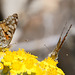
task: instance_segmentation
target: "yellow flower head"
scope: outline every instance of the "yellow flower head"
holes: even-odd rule
[[[10,73],[13,74],[18,74],[23,73],[25,68],[24,64],[20,61],[16,61],[12,63],[10,67]]]
[[[5,67],[4,68],[3,70],[4,74],[9,73],[12,75],[20,74],[21,75],[25,74],[26,75],[28,74],[33,75],[33,74],[38,75],[65,75],[61,69],[57,67],[57,65],[58,61],[56,61],[49,57],[48,58],[43,60],[44,61],[38,61],[37,58],[39,57],[30,54],[28,51],[28,53],[24,51],[26,50],[22,49],[18,48],[20,49],[17,51],[12,51],[14,52],[8,51],[8,50],[4,52],[3,59],[2,57],[1,61]],[[7,68],[9,69],[6,69]]]
[[[1,62],[0,64],[0,70],[4,69],[3,68],[3,64]]]

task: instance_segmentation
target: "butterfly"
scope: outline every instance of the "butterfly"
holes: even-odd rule
[[[4,21],[0,21],[0,48],[7,48],[9,45],[13,37],[13,35],[16,29],[18,21],[18,15],[16,14],[11,15],[13,16],[7,16],[9,17],[3,20]]]
[[[58,58],[58,54],[66,38],[72,26],[72,24],[71,24],[68,29],[65,35],[62,40],[61,40],[63,32],[65,27],[64,27],[59,39],[57,44],[55,48],[48,56],[55,60]]]

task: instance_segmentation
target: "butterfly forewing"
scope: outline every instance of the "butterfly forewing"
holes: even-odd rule
[[[14,15],[10,16],[6,19],[0,22],[0,47],[2,48],[7,47],[10,43],[12,39],[13,35],[15,31],[18,20],[18,15],[16,14],[12,14]]]

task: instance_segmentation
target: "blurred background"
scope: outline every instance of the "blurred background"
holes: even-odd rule
[[[59,38],[64,26],[66,26],[65,25],[67,21],[67,24],[65,30],[63,34],[64,35],[71,23],[73,25],[66,40],[59,53],[58,61],[59,61],[58,67],[59,67],[64,71],[66,75],[75,75],[75,0],[0,0],[0,21],[1,21],[11,15],[15,13],[17,13],[19,16],[19,21],[15,33],[11,42],[12,47],[11,48],[12,52],[14,50],[18,50],[18,48],[23,48],[27,51],[32,53],[33,54],[38,56],[40,58],[37,60],[42,60],[47,57],[50,52],[55,48]]]

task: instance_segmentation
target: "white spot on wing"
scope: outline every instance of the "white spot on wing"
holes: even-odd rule
[[[2,37],[2,40],[6,40],[6,37]]]
[[[13,15],[11,18],[14,19]]]
[[[12,19],[11,15],[8,19],[11,21]]]
[[[3,20],[4,23],[6,20]]]
[[[1,36],[5,36],[3,34],[3,31],[1,31]]]
[[[2,30],[2,27],[0,27],[0,30]]]
[[[14,28],[16,29],[16,24],[14,24]]]
[[[9,21],[5,22],[8,24],[9,24]]]
[[[14,29],[14,26],[12,25],[7,26],[10,27],[12,29]]]
[[[13,25],[15,22],[15,20],[13,20],[12,23]]]
[[[7,32],[8,36],[11,36],[11,33],[9,32]]]
[[[16,19],[16,22],[18,22],[18,19]]]

